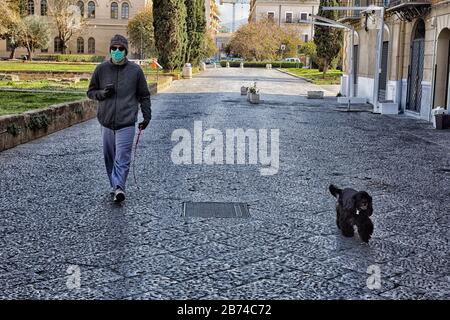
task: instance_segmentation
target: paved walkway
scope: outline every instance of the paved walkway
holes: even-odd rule
[[[176,81],[169,90],[153,98],[154,119],[141,140],[136,165],[140,190],[136,188],[130,175],[127,202],[122,206],[112,205],[103,166],[99,124],[92,120],[0,154],[0,297],[5,298],[198,299],[214,298],[335,299],[450,298],[450,189],[450,133],[432,130],[427,123],[402,117],[387,117],[364,112],[347,113],[336,111],[333,100],[311,101],[299,96],[313,85],[274,70],[238,69],[211,69],[189,81]],[[203,129],[250,128],[278,128],[280,132],[280,167],[278,175],[261,176],[258,165],[174,165],[169,157],[174,143],[169,140],[174,129],[185,128],[192,131],[195,120],[203,121]],[[345,239],[336,231],[333,199],[326,190],[330,182],[366,190],[373,195],[375,233],[369,247],[356,238]],[[250,219],[184,219],[181,215],[182,201],[240,201],[250,203]],[[251,84],[255,79],[261,89],[264,104],[249,105],[239,93],[240,85]],[[367,286],[367,268],[372,265],[381,270],[381,288],[370,290]],[[78,271],[81,280],[79,289],[68,289],[73,287]]]

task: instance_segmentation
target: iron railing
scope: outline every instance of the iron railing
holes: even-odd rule
[[[382,7],[380,6],[388,7],[391,0],[341,0],[339,6],[344,7],[367,7],[371,5]],[[361,10],[339,10],[338,13],[338,21],[358,20],[361,16]]]
[[[433,1],[431,0],[390,0],[389,7],[394,7],[398,6],[402,4],[409,4],[413,5],[417,4],[419,5],[428,4],[432,4]]]

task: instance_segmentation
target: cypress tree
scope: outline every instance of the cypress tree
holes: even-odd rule
[[[185,56],[185,62],[189,62],[195,65],[197,65],[201,56],[205,43],[206,26],[205,5],[204,0],[185,0],[185,2],[187,13],[186,21],[187,35],[187,40]]]
[[[342,33],[341,29],[328,27],[324,26],[315,25],[315,29],[314,42],[317,46],[316,51],[323,68],[323,77],[324,77],[332,60],[338,55],[341,49],[342,43]],[[338,15],[337,11],[326,11],[322,10],[322,7],[330,6],[337,6],[338,2],[335,0],[320,0],[320,5],[318,15],[329,19],[336,20],[338,19]]]
[[[185,55],[187,35],[186,34],[186,8],[184,0],[153,0],[153,13],[154,19],[153,23],[154,27],[155,44],[158,52],[159,63],[167,70],[173,71],[176,68],[181,67],[184,61]]]

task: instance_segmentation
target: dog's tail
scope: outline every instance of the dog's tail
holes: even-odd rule
[[[329,189],[330,193],[335,197],[337,198],[337,197],[341,195],[342,191],[343,190],[338,188],[332,184],[330,184]]]

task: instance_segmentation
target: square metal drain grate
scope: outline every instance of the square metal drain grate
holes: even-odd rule
[[[216,202],[183,202],[183,216],[188,217],[220,218],[249,218],[250,216],[248,205],[244,203],[238,203]]]

